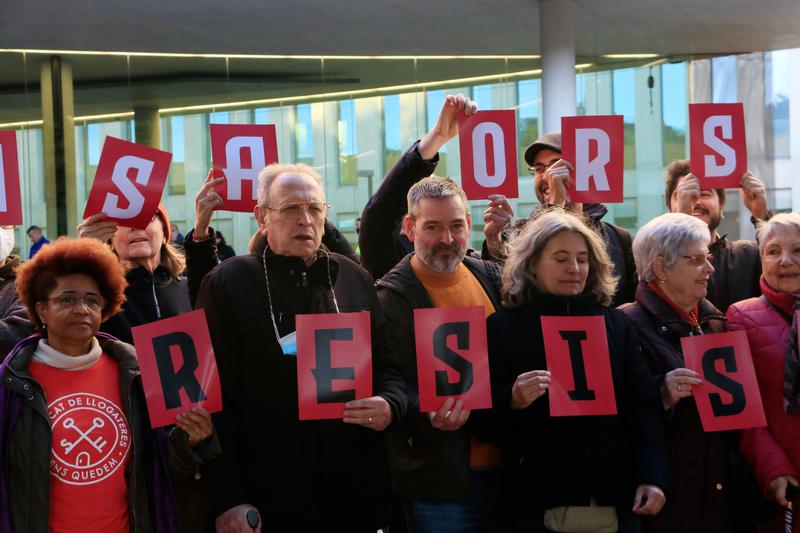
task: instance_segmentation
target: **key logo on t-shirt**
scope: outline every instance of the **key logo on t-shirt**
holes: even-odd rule
[[[52,428],[51,474],[65,483],[77,485],[85,485],[97,483],[105,479],[115,472],[124,462],[130,447],[131,439],[128,423],[120,407],[107,399],[97,395],[86,393],[77,393],[64,396],[52,402],[48,407]]]

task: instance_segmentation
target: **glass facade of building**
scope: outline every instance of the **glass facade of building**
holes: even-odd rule
[[[480,109],[512,109],[516,110],[521,198],[512,201],[518,217],[525,217],[535,204],[532,179],[521,156],[526,145],[541,134],[541,89],[539,79],[533,78],[424,91],[296,103],[219,112],[162,115],[160,119],[161,148],[174,154],[164,198],[172,219],[184,234],[193,224],[195,193],[200,187],[211,164],[209,123],[276,124],[280,161],[309,163],[324,177],[331,218],[352,241],[356,240],[354,221],[388,169],[415,140],[419,138],[434,124],[446,93],[460,92],[476,100]],[[688,106],[689,101],[744,102],[750,166],[767,184],[770,205],[777,210],[800,209],[800,187],[792,178],[800,173],[800,106],[790,104],[800,102],[800,71],[789,66],[800,63],[800,49],[647,66],[577,74],[577,110],[580,115],[619,114],[625,117],[625,203],[610,205],[606,220],[633,230],[665,210],[663,191],[664,167],[672,160],[688,156]],[[77,212],[82,213],[106,135],[135,141],[134,124],[131,118],[101,122],[75,122]],[[34,223],[46,229],[42,131],[36,127],[18,131],[25,227]],[[240,254],[257,226],[251,214],[218,212],[212,224]],[[753,235],[736,195],[731,194],[723,229],[733,238]],[[442,147],[438,173],[460,178],[458,139]],[[482,240],[482,214],[486,202],[471,202],[474,247]],[[25,236],[21,227],[17,242],[24,248]]]

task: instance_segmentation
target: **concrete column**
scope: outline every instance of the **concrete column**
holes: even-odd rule
[[[47,217],[46,235],[50,238],[69,234],[74,235],[78,221],[77,217],[76,174],[75,165],[74,108],[72,74],[71,65],[63,62],[59,56],[51,56],[42,63],[40,72],[43,127],[43,140],[45,187],[45,197]]]
[[[136,143],[148,146],[157,149],[161,149],[160,138],[160,119],[157,107],[134,107],[135,138]]]
[[[575,47],[574,14],[574,5],[572,0],[539,0],[539,15],[540,45],[542,60],[542,110],[543,124],[542,133],[553,131],[560,131],[560,124],[562,116],[572,116],[576,114]]]

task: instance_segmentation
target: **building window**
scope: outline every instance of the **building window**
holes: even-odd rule
[[[313,133],[311,104],[301,104],[296,106],[295,111],[295,134],[296,162],[303,163],[313,166],[314,162],[314,156]]]
[[[338,127],[339,159],[339,167],[340,185],[355,185],[357,182],[357,176],[358,170],[355,101],[353,100],[345,100],[339,102],[338,109],[339,114]]]
[[[613,87],[613,108],[614,114],[623,115],[624,119],[624,132],[625,168],[636,168],[635,121],[635,74],[634,69],[630,68],[613,71],[612,79]]]
[[[765,92],[767,120],[767,153],[776,159],[785,159],[790,157],[790,133],[789,114],[790,74],[789,70],[791,50],[769,52],[764,54],[765,80]]]
[[[688,108],[687,87],[687,63],[668,64],[661,65],[662,132],[663,142],[663,162],[668,164],[675,160],[686,158],[687,112]]]
[[[528,165],[524,159],[524,151],[529,144],[536,140],[539,136],[540,80],[525,80],[517,83],[518,106],[517,135],[517,139],[519,152],[520,172],[520,176],[528,176]]]
[[[737,98],[736,61],[736,56],[726,56],[712,59],[712,102],[717,103],[737,103]]]

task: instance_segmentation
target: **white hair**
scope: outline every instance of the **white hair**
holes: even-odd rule
[[[793,212],[788,213],[780,213],[775,215],[767,221],[760,221],[756,233],[757,240],[760,254],[763,255],[764,247],[768,239],[779,229],[784,231],[789,230],[800,234],[800,214]]]
[[[260,173],[258,179],[258,206],[265,207],[269,205],[269,192],[272,184],[279,175],[286,174],[306,175],[314,179],[324,191],[323,181],[320,175],[310,166],[302,163],[294,164],[286,164],[274,163],[265,167]]]
[[[698,218],[693,216],[681,213],[666,213],[651,220],[639,229],[633,242],[632,249],[639,279],[646,282],[652,281],[656,276],[653,266],[654,261],[659,257],[663,259],[667,268],[672,267],[682,256],[686,255],[686,251],[692,244],[701,243],[708,246],[710,239],[710,234],[707,224]]]

